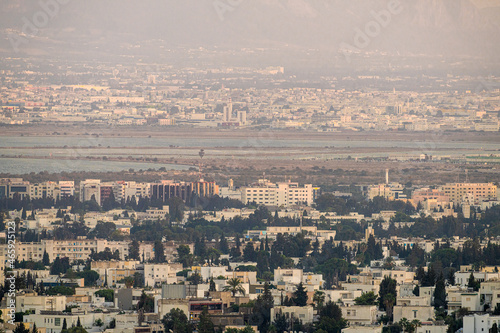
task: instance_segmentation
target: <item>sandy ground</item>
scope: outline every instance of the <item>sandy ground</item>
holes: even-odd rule
[[[404,183],[411,182],[418,184],[435,184],[465,180],[465,170],[470,181],[487,182],[498,182],[500,178],[500,164],[490,163],[451,163],[447,161],[401,161],[329,159],[303,159],[303,152],[298,153],[288,149],[239,147],[239,154],[248,156],[245,159],[221,153],[215,157],[207,155],[203,160],[203,174],[206,179],[214,179],[224,184],[229,177],[235,179],[237,185],[247,183],[265,175],[273,180],[281,180],[290,179],[325,186],[354,183],[359,184],[375,183],[385,181],[385,169],[390,169],[391,180]],[[325,147],[310,149],[311,156],[317,156],[325,153],[351,154],[362,153],[405,153],[406,149],[396,147],[386,148],[337,148],[329,147],[329,140],[347,140],[360,141],[388,140],[411,142],[422,142],[423,147],[428,147],[434,142],[477,143],[477,147],[481,147],[481,143],[500,143],[500,133],[475,133],[449,132],[427,133],[395,132],[344,132],[324,133],[301,131],[254,131],[242,129],[230,130],[187,128],[135,127],[123,127],[47,126],[16,126],[0,127],[0,142],[3,136],[63,136],[147,137],[226,138],[252,138],[251,142],[261,139],[325,140]],[[197,167],[199,162],[197,151],[200,147],[190,147],[191,152],[179,154],[169,158],[160,158],[158,162],[183,164]],[[110,154],[107,158],[111,160],[124,160]],[[185,175],[194,176],[194,172],[185,172]],[[32,147],[27,147],[27,156]],[[142,156],[132,156],[136,160]]]

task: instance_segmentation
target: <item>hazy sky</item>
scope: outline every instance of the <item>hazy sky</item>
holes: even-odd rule
[[[277,49],[289,60],[301,52],[322,53],[313,60],[327,63],[330,54],[340,54],[346,58],[351,52],[362,55],[383,54],[409,56],[420,55],[433,58],[463,56],[471,56],[497,63],[500,50],[500,0],[263,0],[84,0],[44,0],[40,1],[18,0],[3,0],[0,4],[0,26],[1,32],[0,55],[76,55],[92,57],[115,55],[156,56],[171,49],[182,47],[195,48],[228,48],[238,50],[245,48]]]

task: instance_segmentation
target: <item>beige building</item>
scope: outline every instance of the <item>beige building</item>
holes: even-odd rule
[[[36,184],[31,184],[30,187],[30,198],[33,199],[40,199],[49,197],[52,198],[58,198],[60,195],[60,188],[58,183],[50,181],[45,182]]]
[[[66,257],[70,259],[70,262],[77,260],[87,260],[92,252],[96,253],[104,251],[108,247],[113,254],[117,249],[121,260],[124,260],[128,255],[129,243],[125,241],[110,241],[103,239],[87,239],[83,237],[75,240],[42,240],[41,244],[43,244],[51,262],[57,257],[63,258]]]
[[[298,319],[304,324],[308,323],[312,323],[314,318],[313,310],[313,306],[306,306],[302,307],[296,306],[288,306],[290,307],[282,306],[279,306],[271,308],[271,320],[273,323],[276,318],[277,314],[285,315],[286,318],[289,319],[291,318]]]
[[[32,313],[38,313],[41,311],[64,311],[66,308],[66,296],[44,296],[34,294],[16,295],[16,312],[24,312],[29,311]]]
[[[265,229],[267,230],[251,230],[247,231],[248,238],[255,239],[262,239],[267,237],[271,239],[276,239],[278,234],[287,234],[296,235],[304,232],[314,237],[326,239],[335,238],[336,234],[336,230],[319,230],[314,226],[272,226]]]
[[[248,203],[255,202],[260,205],[289,207],[295,205],[312,205],[314,200],[312,184],[306,184],[302,187],[297,183],[288,182],[272,183],[265,179],[260,179],[257,185],[241,188],[243,202]]]
[[[449,196],[450,200],[454,203],[461,203],[465,201],[476,203],[485,200],[494,200],[498,199],[497,194],[497,186],[492,183],[451,183],[444,185],[441,189],[445,195]]]
[[[448,202],[450,199],[448,195],[446,195],[445,191],[436,189],[424,188],[420,188],[422,189],[417,189],[413,191],[412,196],[412,200],[415,205],[416,205],[420,202],[422,202],[428,200],[435,200],[438,202]]]
[[[369,325],[373,324],[377,322],[377,306],[373,305],[354,305],[350,306],[345,306],[341,307],[342,313],[343,318],[347,320],[350,325]]]
[[[421,322],[428,322],[434,320],[434,307],[430,306],[412,306],[396,305],[393,309],[394,322],[399,322],[403,318],[410,320],[408,321],[418,320]]]

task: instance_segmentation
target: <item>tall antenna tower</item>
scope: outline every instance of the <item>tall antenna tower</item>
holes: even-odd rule
[[[199,164],[199,178],[201,182],[202,179],[202,158],[204,157],[205,153],[204,149],[201,149],[199,152],[200,159]]]

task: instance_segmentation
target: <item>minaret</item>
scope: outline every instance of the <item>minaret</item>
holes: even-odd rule
[[[386,185],[390,184],[389,183],[389,169],[386,169]]]

